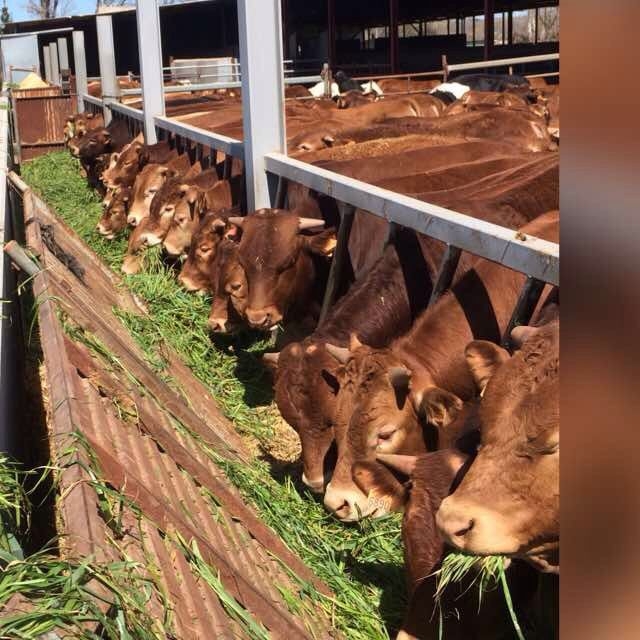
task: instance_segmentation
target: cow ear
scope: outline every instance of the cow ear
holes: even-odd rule
[[[465,350],[465,356],[472,376],[480,392],[483,393],[488,382],[497,369],[505,360],[509,359],[509,355],[506,350],[491,342],[481,340],[477,340],[468,344]]]
[[[432,387],[423,394],[421,400],[421,406],[428,422],[436,426],[439,430],[445,428],[454,421],[463,406],[462,400],[452,393],[438,387]]]
[[[411,371],[405,367],[400,366],[390,367],[388,374],[388,378],[391,385],[393,387],[396,398],[398,409],[402,410],[410,390],[411,382]]]
[[[329,229],[312,236],[305,236],[304,241],[307,248],[310,252],[320,255],[331,256],[337,244],[337,240],[335,230]]]

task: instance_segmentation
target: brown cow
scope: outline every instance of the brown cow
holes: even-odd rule
[[[121,150],[131,139],[126,123],[122,120],[114,120],[106,127],[90,130],[80,139],[78,147],[78,156],[83,163],[90,164],[95,161],[97,156],[103,154]]]
[[[325,225],[323,220],[303,218],[289,211],[273,209],[262,209],[244,218],[230,218],[231,222],[241,227],[243,232],[239,246],[238,259],[245,273],[248,289],[245,316],[250,326],[261,329],[268,329],[285,320],[297,311],[308,314],[316,271],[312,255],[328,256],[332,253],[336,243],[334,230],[328,230],[315,235],[303,235],[301,231]]]
[[[346,363],[341,370],[336,427],[338,462],[325,494],[325,506],[341,520],[356,520],[365,515],[381,516],[389,511],[389,502],[377,487],[372,487],[367,495],[352,479],[352,464],[361,461],[375,461],[376,453],[419,453],[449,446],[455,435],[449,431],[464,401],[472,397],[476,388],[463,356],[465,345],[473,339],[486,339],[499,342],[519,295],[526,276],[485,260],[479,260],[476,267],[465,274],[454,287],[416,321],[411,331],[382,351],[363,346],[333,353]],[[550,211],[524,227],[521,232],[557,242],[559,215]]]
[[[453,115],[471,110],[475,107],[502,107],[510,109],[523,110],[527,110],[529,106],[528,102],[523,96],[509,92],[479,91],[470,90],[446,108],[444,115]]]
[[[115,164],[102,174],[102,180],[105,186],[112,189],[121,186],[129,187],[133,185],[136,177],[142,168],[148,164],[166,164],[178,156],[177,151],[171,149],[165,140],[153,145],[145,145],[141,134],[121,150],[116,160]]]
[[[104,210],[101,218],[97,226],[97,231],[107,239],[114,239],[116,234],[124,230],[127,225],[128,204],[131,198],[131,189],[127,187],[122,187],[115,192],[109,201],[108,205]]]
[[[187,256],[177,280],[186,290],[199,293],[212,292],[214,286],[212,269],[217,253],[217,249],[222,239],[226,237],[235,239],[239,232],[238,227],[228,223],[228,218],[232,211],[227,210],[209,212],[204,215],[197,230],[194,234]]]
[[[64,135],[65,143],[69,148],[72,139],[76,139],[74,146],[77,146],[77,141],[85,135],[90,130],[104,127],[104,119],[103,114],[83,113],[78,113],[68,116],[64,128]]]
[[[128,224],[134,227],[138,225],[142,219],[148,216],[153,197],[168,178],[186,174],[192,169],[187,154],[183,154],[165,164],[147,164],[137,175],[133,187],[131,202],[127,220]]]
[[[153,197],[151,202],[146,231],[141,240],[148,246],[156,246],[164,241],[172,225],[175,215],[179,216],[185,227],[189,226],[189,233],[197,223],[196,219],[205,211],[206,193],[216,187],[220,181],[215,167],[202,172],[196,172],[193,167],[187,175],[168,178]],[[224,190],[225,194],[230,194],[230,190]]]
[[[382,349],[394,338],[406,332],[417,315],[426,308],[431,292],[430,286],[442,255],[443,245],[430,238],[422,236],[418,239],[412,230],[400,229],[393,245],[388,246],[381,257],[335,306],[315,332],[301,343],[292,343],[286,346],[277,357],[274,389],[276,402],[283,417],[298,433],[302,444],[303,482],[314,491],[323,492],[325,483],[324,474],[325,458],[334,440],[334,425],[336,418],[336,395],[339,388],[338,363],[325,349],[326,343],[347,347],[352,331],[369,346]],[[471,264],[466,253],[458,272],[463,272]],[[264,356],[267,362],[276,360],[274,353]]]
[[[559,548],[559,324],[557,320],[530,333],[519,352],[510,359],[507,352],[493,344],[476,340],[467,346],[465,354],[471,372],[483,395],[479,411],[482,446],[474,462],[457,490],[442,503],[436,518],[439,529],[450,544],[471,554],[498,554],[523,558],[545,571],[559,572],[558,552]]]
[[[208,322],[209,327],[213,333],[223,333],[232,332],[241,325],[247,307],[247,283],[244,270],[242,268],[238,259],[238,243],[225,237],[219,244],[211,269],[210,280],[212,284],[213,299]]]
[[[436,573],[441,567],[441,562],[448,550],[436,526],[436,513],[442,501],[467,468],[466,455],[456,449],[447,449],[418,457],[412,464],[410,489],[402,524],[402,534],[409,600],[408,609],[396,640],[435,640],[440,637],[440,618],[442,618],[442,637],[452,640],[490,640],[513,637],[513,627],[501,588],[487,589],[478,603],[478,586],[473,584],[477,574],[473,571],[460,582],[447,586],[437,604],[435,598],[437,583]],[[523,620],[531,607],[538,580],[536,572],[522,562],[512,562],[505,573],[518,619]]]
[[[339,110],[330,117],[321,120],[315,119],[309,123],[303,125],[300,133],[291,137],[288,142],[289,151],[312,151],[332,146],[335,140],[343,137],[343,132],[355,129],[366,128],[389,119],[400,118],[415,118],[428,119],[440,117],[444,110],[444,104],[438,99],[428,94],[378,101],[350,110]]]
[[[378,96],[373,92],[365,94],[360,91],[351,90],[336,97],[335,101],[338,109],[356,108],[360,106],[367,105],[378,100]]]
[[[240,189],[242,181],[236,178],[229,180],[221,180],[217,182],[209,189],[201,189],[197,182],[193,185],[197,198],[193,206],[188,209],[184,207],[176,209],[163,243],[165,251],[171,256],[178,256],[187,252],[192,243],[194,233],[198,230],[201,221],[208,212],[217,213],[225,222],[234,201],[238,202]],[[188,192],[185,199],[190,200],[190,196]]]
[[[469,139],[489,139],[508,142],[524,151],[542,151],[555,148],[547,131],[545,121],[529,111],[516,111],[498,106],[486,111],[472,111],[443,118],[429,118],[415,117],[391,118],[381,124],[375,126],[355,127],[351,129],[343,128],[337,136],[322,126],[317,127],[313,137],[324,142],[324,147],[335,146],[384,138],[390,138],[416,134]],[[322,145],[317,145],[313,148],[320,149]]]

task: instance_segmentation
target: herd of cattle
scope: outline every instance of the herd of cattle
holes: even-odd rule
[[[559,572],[559,511],[558,289],[547,287],[530,326],[517,327],[511,334],[511,352],[499,345],[526,277],[498,264],[463,253],[450,290],[428,307],[434,281],[446,247],[440,242],[401,227],[390,232],[384,219],[356,210],[348,247],[350,268],[339,299],[316,328],[340,215],[334,200],[288,182],[282,209],[265,209],[245,214],[242,167],[235,161],[230,172],[221,158],[206,170],[163,142],[147,146],[141,136],[132,140],[123,121],[114,119],[106,128],[100,115],[75,114],[68,119],[65,134],[91,184],[104,194],[104,211],[96,230],[108,239],[130,232],[122,271],[136,273],[146,248],[161,244],[169,257],[184,259],[177,279],[187,290],[212,295],[209,329],[228,333],[244,326],[267,331],[280,324],[291,341],[263,358],[273,374],[276,403],[283,417],[300,435],[304,484],[323,496],[327,509],[344,523],[404,509],[403,537],[411,600],[400,638],[437,638],[439,619],[433,613],[434,573],[448,548],[479,555],[502,554],[512,559],[508,572],[517,611],[526,613],[536,600],[538,572]],[[348,86],[333,100],[286,100],[289,153],[318,166],[543,239],[559,242],[558,185],[559,87],[512,76],[464,76],[444,85],[425,84],[422,94],[379,96],[394,91],[393,80],[380,80],[370,95]],[[499,638],[512,627],[502,597],[488,593],[479,612],[471,591],[445,602],[444,638]],[[179,114],[236,137],[242,137],[238,96],[217,96],[209,105],[175,102]]]

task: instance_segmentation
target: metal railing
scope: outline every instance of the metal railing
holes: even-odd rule
[[[311,165],[280,153],[269,153],[264,156],[265,170],[278,181],[278,189],[273,191],[272,206],[283,207],[286,181],[298,183],[334,199],[340,206],[342,218],[335,255],[323,306],[323,316],[335,297],[336,265],[344,261],[337,256],[347,251],[350,224],[357,208],[387,220],[391,226],[402,226],[444,242],[448,247],[435,282],[433,300],[451,284],[461,251],[465,251],[528,275],[527,279],[509,326],[528,321],[546,283],[557,286],[559,282],[559,245],[494,224]],[[232,158],[244,159],[244,142],[162,116],[155,116],[154,123],[159,139],[166,139],[181,152],[188,153],[192,161],[202,161],[204,166],[212,166],[216,160],[216,149],[225,153],[224,176],[230,176]],[[451,66],[447,69],[460,70],[504,66],[559,59],[558,53]],[[117,103],[106,103],[116,117],[129,118],[141,124],[144,117],[143,111]],[[85,95],[87,104],[102,108],[101,100]],[[390,77],[418,77],[438,74],[438,71]]]
[[[529,236],[525,237],[513,230],[385,189],[311,165],[278,153],[271,153],[266,156],[265,165],[268,172],[293,182],[298,183],[341,202],[383,218],[389,222],[414,230],[466,251],[524,273],[535,278],[555,285],[559,284],[559,245]]]

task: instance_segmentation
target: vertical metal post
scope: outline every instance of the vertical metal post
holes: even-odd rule
[[[84,101],[82,96],[88,92],[86,61],[84,38],[84,31],[74,31],[72,34],[73,50],[74,52],[75,80],[77,96],[78,110],[81,113],[85,111]]]
[[[519,325],[525,325],[529,323],[542,294],[545,286],[545,282],[529,276],[526,280],[521,292],[510,320],[503,336],[502,343],[505,348],[510,348],[511,343],[510,336],[512,330]]]
[[[328,42],[327,53],[330,67],[335,69],[336,62],[336,23],[335,4],[335,0],[327,0],[327,34]]]
[[[508,13],[508,25],[507,32],[508,30],[507,37],[508,45],[512,46],[513,42],[513,10],[510,9]]]
[[[154,117],[164,115],[165,111],[162,66],[162,52],[159,10],[157,0],[137,0],[136,7],[136,13],[142,95],[144,108],[144,135],[146,144],[153,144],[157,143],[154,121]]]
[[[108,106],[108,102],[114,101],[118,95],[118,86],[116,74],[114,42],[113,35],[112,20],[112,16],[108,14],[96,15],[96,24],[102,97],[104,105],[103,109],[105,122],[107,125],[111,120],[111,112]]]
[[[319,320],[319,324],[322,323],[333,304],[348,256],[348,248],[349,238],[355,214],[355,207],[339,203],[339,207],[341,215],[341,221],[338,233],[336,247],[331,265]]]
[[[489,60],[492,56],[494,40],[494,0],[484,0],[484,59]]]
[[[44,68],[45,78],[47,82],[52,82],[51,61],[50,54],[50,50],[48,46],[44,46],[43,49]]]
[[[59,58],[60,72],[68,71],[70,69],[68,53],[67,41],[65,37],[57,38],[57,45]]]
[[[398,19],[399,11],[398,0],[389,0],[390,28],[389,41],[390,51],[389,62],[390,60],[391,73],[398,73],[399,44],[398,29]]]
[[[284,89],[280,0],[238,0],[240,59],[242,67],[242,91],[244,154],[244,167],[246,178],[248,211],[270,206],[269,185],[263,157],[268,152],[286,153],[286,135],[284,115]]]
[[[53,42],[49,44],[50,55],[50,59],[52,82],[55,85],[59,85],[61,84],[60,80],[59,65],[57,44]]]
[[[428,306],[432,306],[442,295],[450,287],[461,256],[461,249],[448,244],[441,261],[436,279],[433,286]]]
[[[70,81],[70,70],[68,50],[66,37],[57,38],[57,44],[59,60],[61,84],[63,88],[63,92],[68,95],[70,86],[69,79]]]

